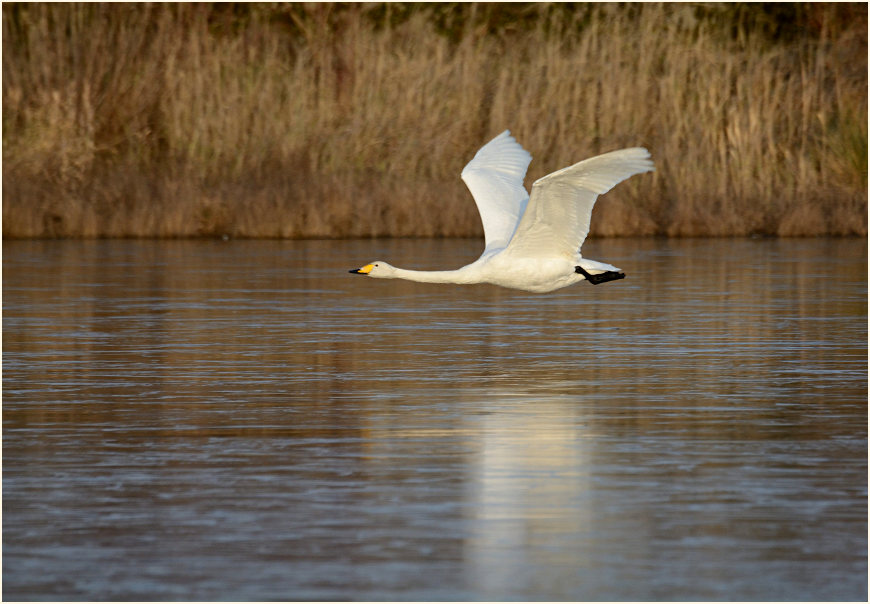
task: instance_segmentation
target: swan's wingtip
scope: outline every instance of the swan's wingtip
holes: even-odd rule
[[[655,165],[650,152],[646,147],[633,147],[623,150],[633,159],[640,160],[644,166],[646,171],[650,172],[655,171]]]

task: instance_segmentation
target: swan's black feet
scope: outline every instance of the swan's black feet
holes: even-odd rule
[[[583,275],[588,282],[594,285],[611,281],[625,278],[625,274],[617,271],[608,271],[598,274],[591,274],[585,270],[580,266],[575,266],[575,272]]]

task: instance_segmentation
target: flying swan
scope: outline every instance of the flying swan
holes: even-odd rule
[[[456,270],[424,271],[401,269],[379,260],[349,272],[377,278],[396,278],[420,282],[465,284],[486,283],[538,293],[550,292],[584,280],[594,285],[626,277],[620,269],[605,263],[583,258],[579,250],[588,233],[591,214],[596,199],[630,176],[655,170],[648,150],[641,148],[628,148],[593,157],[547,175],[534,182],[530,197],[522,183],[532,157],[506,130],[480,149],[462,171],[461,176],[473,196],[482,220],[485,238],[485,250],[476,261]]]

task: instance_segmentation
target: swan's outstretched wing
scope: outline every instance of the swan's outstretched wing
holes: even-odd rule
[[[527,209],[506,251],[530,257],[567,256],[571,258],[578,252],[588,233],[592,209],[598,196],[607,192],[619,183],[633,175],[654,170],[654,165],[647,150],[643,148],[629,148],[590,158],[541,178],[534,183]]]
[[[529,196],[522,183],[532,156],[510,135],[510,131],[506,130],[480,149],[462,171],[461,176],[472,194],[477,206],[483,225],[485,237],[485,252],[506,247],[511,239],[524,212]]]

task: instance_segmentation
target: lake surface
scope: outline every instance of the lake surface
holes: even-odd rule
[[[862,239],[593,240],[586,242],[584,255],[621,266],[628,278],[596,286],[584,283],[544,296],[486,286],[432,285],[364,278],[346,271],[378,258],[412,269],[455,268],[476,258],[483,244],[477,240],[255,241],[6,241],[3,247],[3,599],[124,600],[867,600],[867,242]]]

